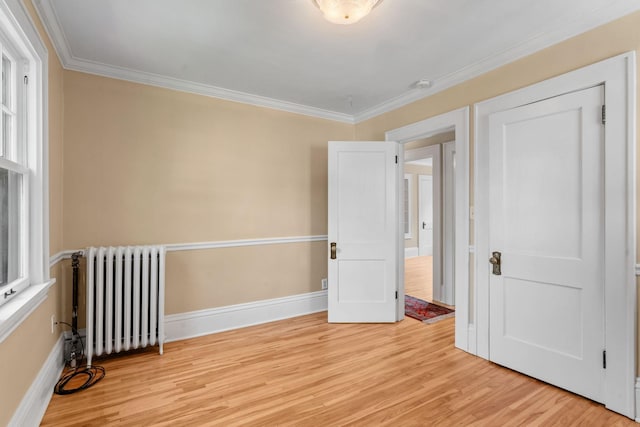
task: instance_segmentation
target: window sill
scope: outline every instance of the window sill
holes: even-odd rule
[[[9,302],[0,307],[0,343],[1,343],[47,298],[49,288],[56,282],[54,278],[42,284],[32,285],[23,291]]]

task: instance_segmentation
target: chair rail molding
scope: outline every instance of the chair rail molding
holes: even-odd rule
[[[312,235],[308,236],[276,237],[268,238],[246,239],[233,240],[215,241],[185,243],[177,243],[159,244],[165,247],[167,252],[195,250],[202,250],[250,246],[273,245],[279,244],[302,243],[318,242],[327,241],[327,235]],[[84,252],[84,249],[74,249],[61,251],[50,257],[50,267],[65,259],[70,259],[72,254],[76,252]]]

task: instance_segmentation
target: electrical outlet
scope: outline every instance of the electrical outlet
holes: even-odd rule
[[[53,334],[55,333],[56,325],[57,325],[56,318],[55,314],[52,314],[51,317],[51,333]]]
[[[328,289],[328,283],[327,278],[323,278],[321,282],[321,286],[322,290],[324,290]]]

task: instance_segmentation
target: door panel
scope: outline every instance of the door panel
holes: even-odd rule
[[[387,299],[385,293],[385,276],[386,268],[385,261],[356,261],[347,260],[339,262],[338,277],[338,283],[345,284],[338,287],[338,301],[342,303],[383,303]]]
[[[549,283],[537,282],[511,278],[505,278],[504,289],[505,322],[503,334],[507,338],[520,341],[525,344],[547,350],[576,357],[582,357],[581,339],[582,331],[582,324],[581,289]],[[563,334],[551,334],[547,332],[555,329],[557,325],[562,325]],[[530,324],[531,319],[536,319],[537,324],[534,329]],[[547,307],[543,317],[539,307]]]
[[[338,166],[337,170],[340,187],[338,191],[338,217],[345,220],[338,222],[338,234],[340,238],[353,244],[369,245],[384,239],[384,233],[379,232],[385,228],[386,211],[385,206],[387,201],[385,192],[379,190],[385,188],[386,172],[386,153],[382,151],[366,152],[340,152],[337,156]]]
[[[396,158],[399,146],[394,142],[329,142],[329,244],[336,243],[335,259],[331,259],[331,251],[329,245],[328,274],[328,317],[330,322],[396,322],[397,260],[397,246],[399,239],[398,214],[398,176]]]
[[[598,401],[602,401],[604,372],[602,365],[602,353],[604,349],[603,266],[603,139],[599,113],[603,100],[603,88],[598,87],[564,95],[495,114],[490,116],[490,250],[501,252],[501,275],[490,275],[490,360]]]
[[[504,145],[502,156],[504,164],[503,199],[506,216],[504,243],[516,252],[553,257],[579,257],[581,244],[582,182],[582,168],[581,109],[573,109],[542,117],[536,117],[510,124],[505,130],[505,139],[509,143]]]

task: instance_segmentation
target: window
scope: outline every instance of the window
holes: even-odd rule
[[[5,37],[0,37],[0,73],[1,77],[0,90],[0,223],[0,306],[6,302],[29,284],[28,263],[28,254],[25,250],[28,246],[30,229],[26,226],[29,219],[29,213],[27,209],[30,193],[28,184],[30,171],[26,160],[27,142],[25,127],[26,117],[24,80],[20,83],[18,55]]]
[[[54,281],[49,279],[48,233],[47,124],[46,98],[47,88],[47,51],[21,0],[0,0],[0,343],[46,298],[48,289]]]

